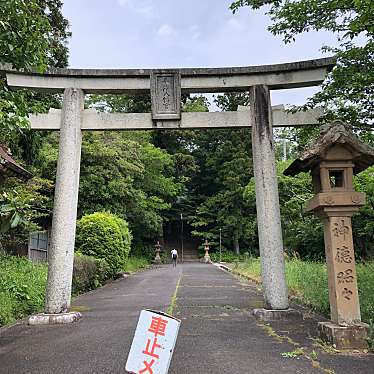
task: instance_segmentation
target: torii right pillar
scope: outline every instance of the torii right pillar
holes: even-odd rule
[[[256,195],[256,200],[258,231],[261,262],[261,273],[263,290],[265,302],[265,309],[255,309],[253,313],[259,320],[268,321],[282,319],[301,319],[302,315],[298,311],[289,309],[288,292],[285,274],[285,264],[282,235],[277,176],[276,169],[272,123],[270,96],[268,87],[261,85],[252,86],[250,93],[252,133],[252,148]]]

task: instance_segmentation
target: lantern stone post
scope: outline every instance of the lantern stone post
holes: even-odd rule
[[[351,133],[349,126],[341,123],[334,123],[323,128],[320,136],[310,148],[285,171],[285,175],[294,175],[302,171],[311,171],[315,195],[308,203],[307,209],[322,219],[324,226],[325,251],[327,264],[331,322],[319,322],[319,330],[321,338],[334,345],[339,349],[358,349],[367,347],[367,325],[361,322],[352,230],[351,217],[365,202],[365,194],[354,191],[353,180],[353,174],[358,173],[374,163],[374,150],[363,143]]]
[[[204,259],[205,263],[209,263],[211,261],[209,253],[210,248],[208,240],[205,240],[204,247],[205,252]]]
[[[155,253],[156,253],[154,261],[155,264],[161,264],[162,261],[161,260],[160,254],[161,248],[160,242],[158,240],[157,243],[155,246]]]

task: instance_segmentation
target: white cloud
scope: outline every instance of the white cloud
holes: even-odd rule
[[[117,2],[121,7],[125,7],[131,4],[131,0],[117,0]]]
[[[227,26],[232,29],[236,30],[240,30],[245,28],[243,23],[237,18],[230,18],[227,22]]]
[[[162,37],[171,37],[177,34],[176,30],[169,24],[164,24],[157,30],[157,34]]]
[[[142,15],[148,18],[155,18],[157,13],[156,10],[154,2],[151,0],[117,0],[117,2],[120,7],[127,8],[134,12]]]
[[[192,39],[196,40],[197,38],[198,40],[201,35],[200,28],[199,26],[195,24],[196,25],[191,25],[189,28],[190,36],[191,34]]]

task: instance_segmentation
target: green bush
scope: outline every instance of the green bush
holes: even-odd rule
[[[0,325],[9,324],[16,320],[38,311],[42,309],[44,305],[45,291],[47,276],[47,264],[34,264],[30,262],[25,258],[10,256],[0,256]]]
[[[83,216],[77,223],[76,247],[77,252],[100,259],[105,260],[109,266],[111,277],[117,273],[125,268],[126,263],[130,250],[132,237],[126,221],[112,214],[105,212],[97,212],[92,214]]]
[[[97,288],[104,284],[104,282],[110,278],[110,270],[109,266],[105,260],[101,259],[97,259],[93,257],[88,256],[77,253],[75,256],[74,260],[73,283],[72,288],[75,295]]]

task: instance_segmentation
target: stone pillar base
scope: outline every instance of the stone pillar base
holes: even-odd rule
[[[253,310],[253,314],[255,318],[261,321],[266,321],[266,322],[282,320],[291,320],[298,321],[303,320],[303,316],[301,312],[298,311],[293,309],[277,310],[273,310],[261,308],[262,309],[255,309]]]
[[[157,258],[152,261],[152,263],[156,265],[158,265],[162,264],[162,262],[161,258],[157,259]]]
[[[206,263],[210,263],[211,261],[210,256],[209,255],[205,255],[204,258],[204,262]]]
[[[355,325],[349,326],[340,326],[333,323],[334,322],[319,322],[318,327],[319,335],[322,340],[332,345],[337,349],[368,349],[368,344],[367,340],[368,336],[368,325],[364,323],[360,323]]]
[[[29,316],[28,323],[30,325],[46,325],[61,324],[65,324],[72,323],[77,321],[82,317],[81,313],[77,312],[66,312],[68,313],[52,314],[45,314],[45,313],[34,315],[30,317]]]

